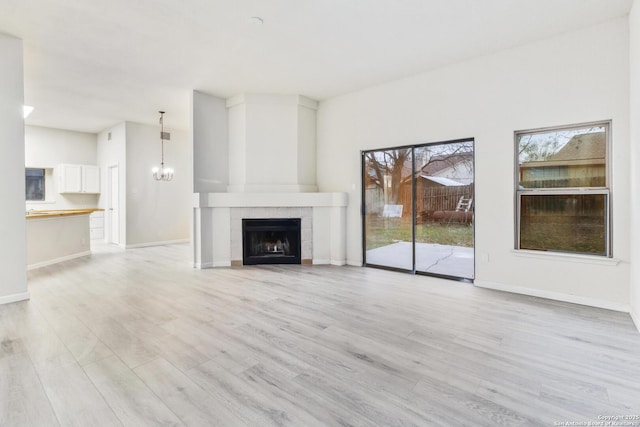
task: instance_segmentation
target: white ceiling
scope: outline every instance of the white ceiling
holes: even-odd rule
[[[27,120],[28,124],[91,132],[97,132],[123,121],[157,124],[159,109],[167,110],[165,122],[168,127],[189,129],[189,93],[194,89],[223,97],[245,92],[301,94],[320,100],[456,62],[626,15],[633,0],[107,0],[0,0],[0,31],[24,39],[25,81],[25,103],[37,108]],[[251,16],[260,16],[265,24],[252,24]]]

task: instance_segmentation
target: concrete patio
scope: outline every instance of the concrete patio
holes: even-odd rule
[[[472,279],[474,278],[474,252],[473,248],[446,245],[423,243],[416,243],[416,271]],[[366,263],[375,265],[412,270],[412,244],[408,242],[399,242],[366,251]]]

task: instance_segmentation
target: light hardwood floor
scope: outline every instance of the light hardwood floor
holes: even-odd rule
[[[598,421],[599,416],[640,415],[640,335],[626,314],[475,288],[468,284],[365,268],[321,266],[271,266],[199,270],[191,268],[187,244],[119,251],[109,250],[28,273],[31,301],[0,306],[0,426],[167,426],[178,425],[201,426],[442,426],[553,425],[561,422]]]

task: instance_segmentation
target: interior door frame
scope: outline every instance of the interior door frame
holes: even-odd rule
[[[120,240],[121,221],[120,196],[120,183],[119,164],[113,164],[108,166],[108,198],[107,202],[108,214],[108,222],[109,226],[108,233],[108,243],[114,244],[119,246],[123,246]],[[114,173],[116,173],[118,185],[116,189],[116,194],[118,197],[117,211],[118,217],[118,226],[116,232],[119,240],[115,241],[113,239],[114,234],[113,223],[113,195],[114,197],[113,179]]]
[[[475,279],[440,274],[421,271],[416,270],[416,201],[417,194],[415,172],[415,149],[418,148],[448,144],[468,142],[473,143],[472,163],[474,182],[472,195],[474,210],[476,205],[475,194],[475,138],[472,137],[458,139],[398,146],[364,150],[360,150],[361,158],[361,230],[362,266],[387,270],[403,272],[412,274],[429,276],[464,282],[473,283]],[[365,166],[366,154],[376,152],[395,150],[400,149],[411,149],[412,169],[413,176],[411,181],[412,191],[411,209],[412,211],[412,269],[406,269],[367,263],[366,258],[366,191]],[[474,212],[472,223],[473,247],[473,269],[475,278],[476,264],[476,216]]]

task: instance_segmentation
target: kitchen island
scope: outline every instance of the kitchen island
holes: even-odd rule
[[[27,269],[30,270],[83,256],[90,255],[90,230],[89,215],[98,209],[77,209],[74,210],[28,211],[26,216],[27,222],[26,226],[27,234]]]

